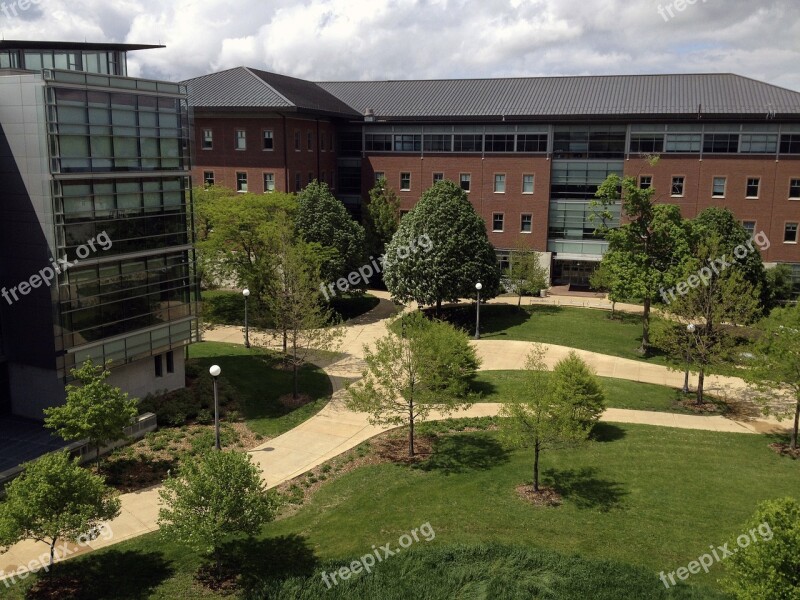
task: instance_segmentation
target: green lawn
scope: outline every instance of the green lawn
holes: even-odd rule
[[[680,390],[664,386],[606,377],[599,378],[606,392],[606,405],[611,408],[627,409],[695,414],[675,402],[684,396]],[[496,371],[480,371],[473,383],[473,389],[481,393],[480,402],[507,402],[524,396],[526,392],[524,371],[498,370]]]
[[[400,536],[428,522],[435,533],[434,541],[415,543],[412,549],[379,565],[371,576],[360,575],[330,591],[331,598],[609,598],[686,598],[721,600],[717,580],[724,572],[724,564],[713,565],[710,574],[693,575],[688,582],[667,592],[657,575],[686,565],[715,545],[722,545],[743,532],[743,524],[760,501],[797,493],[800,462],[781,458],[768,449],[769,437],[629,425],[599,424],[595,440],[583,447],[542,454],[543,481],[557,488],[565,500],[559,508],[535,508],[516,497],[515,486],[530,479],[531,451],[506,451],[494,432],[472,432],[440,437],[428,462],[414,467],[386,464],[362,467],[324,485],[298,514],[267,525],[257,541],[232,543],[228,553],[243,572],[252,598],[328,598],[320,578],[322,569],[330,572],[390,541],[395,549]],[[152,533],[62,565],[68,573],[84,581],[86,597],[102,599],[203,597],[191,578],[200,561],[197,556]],[[21,598],[32,577],[7,591],[0,587],[0,597]]]
[[[312,364],[305,365],[300,371],[300,392],[309,396],[312,401],[292,411],[279,401],[280,397],[292,393],[292,371],[282,368],[280,354],[255,347],[248,349],[240,345],[214,342],[202,342],[189,346],[190,359],[200,364],[205,371],[213,364],[219,365],[226,380],[235,387],[242,406],[242,414],[251,430],[266,436],[276,436],[295,427],[321,410],[330,398],[332,391],[330,380],[322,369]]]

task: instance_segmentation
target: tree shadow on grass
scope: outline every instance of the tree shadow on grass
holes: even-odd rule
[[[626,436],[626,431],[619,426],[606,422],[597,422],[593,427],[590,434],[590,440],[598,442],[612,442],[620,440]]]
[[[57,564],[50,574],[40,573],[37,582],[27,591],[26,598],[33,600],[55,599],[64,600],[137,600],[151,597],[155,589],[174,574],[174,570],[160,552],[117,551],[113,548],[86,558]]]
[[[495,438],[485,435],[468,433],[440,436],[435,442],[432,456],[424,462],[412,467],[426,471],[437,471],[445,475],[465,473],[471,471],[489,469],[508,462],[508,452]]]
[[[611,481],[597,477],[598,471],[595,467],[586,467],[579,469],[548,469],[543,472],[543,478],[548,486],[552,487],[561,495],[564,500],[571,500],[579,509],[593,509],[605,512],[623,507],[623,498],[629,494],[620,483]]]
[[[481,397],[489,397],[495,394],[497,390],[497,386],[493,383],[488,381],[476,380],[470,381],[470,391],[480,394]]]

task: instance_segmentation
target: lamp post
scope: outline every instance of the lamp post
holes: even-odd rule
[[[684,383],[682,391],[685,395],[689,393],[689,381],[690,355],[691,335],[695,332],[696,328],[695,324],[689,323],[686,328],[689,335],[689,343],[687,344],[686,355],[686,365]]]
[[[221,372],[221,368],[217,365],[212,365],[209,370],[210,375],[212,376],[213,382],[214,406],[215,434],[215,446],[216,450],[221,450],[220,441],[219,412],[217,386],[217,379]]]
[[[476,315],[476,324],[475,339],[478,340],[480,339],[480,292],[482,288],[482,284],[479,282],[474,286],[477,292]]]
[[[248,321],[247,300],[250,294],[250,290],[246,288],[242,291],[244,298],[244,317],[245,335],[245,339],[244,344],[246,348],[250,348],[249,335],[248,325]]]

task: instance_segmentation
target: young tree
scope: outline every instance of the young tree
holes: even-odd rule
[[[335,281],[355,271],[365,263],[365,232],[363,227],[351,217],[343,203],[334,197],[325,183],[314,181],[299,193],[296,223],[298,233],[305,242],[318,244],[328,251],[321,265],[320,274],[325,282]]]
[[[798,295],[794,290],[792,279],[792,268],[787,264],[783,263],[766,270],[765,277],[768,294],[768,307],[771,308],[781,305],[789,301],[796,300]]]
[[[683,266],[689,256],[690,244],[690,228],[681,216],[679,206],[655,203],[655,188],[640,188],[634,176],[621,178],[613,173],[598,187],[596,206],[602,207],[598,214],[602,222],[597,231],[608,240],[608,250],[603,259],[612,277],[619,282],[614,284],[615,291],[629,298],[641,298],[643,302],[641,354],[646,354],[650,346],[650,315],[652,302],[658,298],[660,289],[671,286],[683,270]],[[609,228],[608,223],[613,217],[612,207],[620,202],[626,222],[616,229]]]
[[[612,306],[611,317],[614,318],[615,314],[615,304],[622,298],[620,288],[621,279],[614,276],[611,268],[611,264],[606,262],[601,262],[595,270],[591,274],[589,280],[591,289],[596,290],[605,291]]]
[[[55,430],[66,441],[88,439],[90,445],[95,446],[98,473],[100,469],[100,449],[103,445],[125,438],[124,428],[130,425],[138,414],[138,400],[105,382],[111,373],[107,368],[87,360],[81,367],[71,369],[71,374],[81,385],[70,384],[66,386],[67,397],[64,405],[44,409],[46,427]]]
[[[380,178],[369,193],[370,199],[364,214],[364,224],[366,236],[367,251],[370,256],[370,260],[384,255],[386,248],[397,229],[400,220],[399,215],[400,201],[395,191],[388,186],[385,178]]]
[[[779,419],[794,417],[790,445],[792,449],[798,449],[798,427],[800,423],[800,305],[794,307],[774,309],[759,325],[763,335],[755,342],[755,357],[750,366],[746,378],[757,386],[766,395],[762,400],[766,414],[775,413]],[[774,390],[783,388],[791,392],[794,402],[790,404],[777,404],[772,397]]]
[[[364,348],[366,365],[362,380],[348,388],[347,406],[352,410],[370,413],[370,423],[380,425],[409,425],[409,456],[415,456],[414,437],[415,422],[426,418],[433,409],[448,414],[469,406],[475,396],[470,391],[470,383],[480,364],[474,350],[465,334],[445,322],[429,322],[418,312],[400,318],[405,320],[402,335],[397,335],[390,324],[388,335],[375,342],[375,349]]]
[[[120,513],[120,502],[114,491],[106,486],[102,477],[95,475],[79,465],[77,459],[72,460],[66,451],[46,454],[34,462],[27,463],[21,475],[6,486],[6,501],[0,504],[0,546],[7,548],[20,540],[29,539],[46,543],[50,548],[50,568],[53,564],[55,547],[58,540],[68,540],[74,542],[96,530],[101,523],[115,518]]]
[[[525,369],[527,394],[503,405],[499,415],[504,418],[502,422],[502,436],[505,442],[513,447],[533,447],[534,452],[533,475],[533,487],[535,492],[540,492],[539,469],[541,452],[586,439],[604,409],[604,394],[599,383],[587,365],[573,352],[559,362],[549,377],[544,361],[544,349],[536,344],[527,357]]]
[[[158,521],[163,538],[177,541],[214,558],[219,577],[221,566],[221,544],[233,534],[255,535],[264,523],[272,519],[275,507],[274,501],[266,490],[257,467],[251,461],[251,457],[247,453],[234,451],[207,451],[198,458],[183,463],[177,477],[168,478],[159,492],[161,503]]]
[[[510,266],[506,271],[505,276],[511,287],[518,295],[518,306],[520,306],[523,293],[535,293],[548,286],[548,270],[541,262],[539,253],[527,246],[520,243],[515,248],[510,257],[511,261]]]
[[[499,269],[494,249],[489,242],[484,222],[476,212],[466,195],[454,182],[444,180],[436,183],[424,193],[418,203],[401,221],[397,231],[387,249],[384,280],[391,295],[402,302],[415,301],[421,305],[435,305],[438,317],[442,302],[475,297],[475,283],[482,282],[481,298],[488,299],[496,296],[499,290]],[[421,239],[430,240],[430,248],[423,251],[418,247]]]
[[[800,505],[795,498],[786,497],[761,503],[756,512],[741,531],[751,533],[748,546],[736,548],[726,564],[726,577],[722,581],[724,587],[737,598],[744,600],[795,600],[800,598],[800,517]]]

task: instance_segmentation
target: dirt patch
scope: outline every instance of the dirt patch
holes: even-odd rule
[[[380,458],[387,462],[392,462],[406,464],[413,464],[421,462],[428,459],[433,453],[434,436],[427,435],[425,436],[416,436],[414,446],[415,456],[409,456],[408,449],[408,441],[407,437],[382,437],[377,439],[375,444],[373,450]]]
[[[520,498],[527,502],[536,506],[541,506],[552,507],[561,505],[562,501],[562,497],[555,489],[547,487],[540,486],[539,491],[534,491],[532,484],[518,485],[515,489]]]
[[[292,409],[296,409],[309,403],[313,400],[309,395],[305,394],[300,394],[295,398],[291,393],[280,396],[278,400],[281,404],[287,408]]]
[[[38,578],[28,591],[25,597],[30,599],[39,600],[60,600],[79,597],[83,587],[85,587],[84,583],[77,577],[55,576],[49,575],[47,576]]]
[[[788,456],[794,459],[800,459],[800,447],[795,449],[791,449],[789,444],[785,443],[773,443],[768,446],[773,450],[773,451],[782,456]]]
[[[680,407],[690,412],[698,414],[722,414],[726,412],[725,406],[708,400],[701,404],[698,404],[695,399],[688,399],[678,400],[677,403]]]
[[[207,589],[221,593],[225,595],[232,594],[238,590],[239,574],[236,569],[230,566],[222,564],[219,573],[215,564],[209,563],[202,565],[194,577],[195,583]]]

